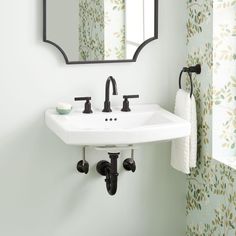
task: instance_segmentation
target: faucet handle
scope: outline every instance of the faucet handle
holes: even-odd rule
[[[75,97],[74,100],[77,101],[86,101],[84,106],[84,110],[83,113],[88,114],[94,113],[93,112],[91,108],[91,104],[90,100],[91,102],[91,97]]]
[[[123,98],[126,99],[135,98],[139,98],[139,95],[124,95]]]
[[[123,105],[123,109],[122,107],[121,111],[126,112],[130,112],[131,110],[129,106],[129,102],[128,99],[135,98],[139,98],[139,95],[124,95],[123,98],[124,98]]]

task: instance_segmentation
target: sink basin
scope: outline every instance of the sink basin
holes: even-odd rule
[[[84,114],[79,110],[74,109],[69,115],[59,115],[55,109],[50,109],[45,112],[45,120],[47,125],[61,140],[67,144],[74,145],[102,146],[103,145],[123,145],[144,143],[151,142],[170,140],[188,136],[190,135],[190,123],[165,110],[158,105],[154,104],[149,104],[147,105],[140,105],[132,106],[132,112],[121,112],[119,108],[113,108],[113,113],[104,113],[99,110],[94,110],[94,114]]]

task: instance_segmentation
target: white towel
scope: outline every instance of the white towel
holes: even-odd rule
[[[180,117],[190,122],[191,124],[191,135],[188,137],[180,138],[172,141],[171,154],[171,163],[172,167],[184,173],[189,174],[190,172],[190,168],[196,167],[197,155],[197,124],[196,109],[196,105],[194,95],[190,99],[190,94],[184,90],[180,89],[177,93],[176,97],[175,108],[175,114]]]

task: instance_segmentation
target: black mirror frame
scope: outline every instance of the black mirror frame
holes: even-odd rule
[[[149,43],[154,40],[158,39],[158,0],[154,0],[154,17],[155,21],[154,26],[154,37],[150,38],[142,43],[138,48],[135,53],[133,57],[133,59],[123,60],[115,60],[87,61],[69,61],[69,60],[64,50],[57,44],[47,39],[47,10],[46,6],[47,0],[43,0],[43,42],[44,42],[48,43],[56,47],[62,54],[65,60],[66,64],[86,64],[105,63],[115,63],[132,62],[136,62],[139,54],[142,49]]]

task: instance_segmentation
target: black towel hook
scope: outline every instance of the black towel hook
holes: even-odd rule
[[[181,81],[183,72],[184,72],[188,73],[190,80],[190,84],[191,88],[190,93],[190,98],[192,97],[193,93],[193,88],[192,73],[200,74],[201,72],[201,66],[202,65],[198,64],[197,65],[189,67],[184,67],[181,72],[179,78],[179,88],[180,90],[182,86],[181,85]]]

